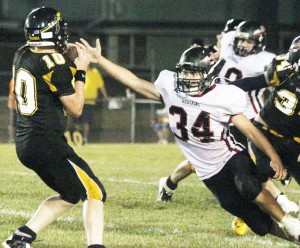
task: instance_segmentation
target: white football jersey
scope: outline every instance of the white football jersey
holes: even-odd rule
[[[224,77],[232,81],[246,77],[254,77],[260,75],[264,72],[266,66],[268,66],[276,55],[267,51],[263,51],[257,54],[254,54],[243,57],[236,55],[233,49],[233,42],[235,35],[235,31],[232,31],[225,34],[221,40],[221,44],[220,59],[224,59],[225,63],[221,70],[219,74],[220,79],[220,83],[226,83]],[[247,107],[244,113],[249,119],[253,119],[263,106],[263,93],[264,89],[260,90],[255,90],[247,92]]]
[[[246,106],[246,96],[244,91],[233,85],[228,85],[214,84],[208,91],[201,95],[191,96],[176,91],[176,73],[170,71],[164,70],[160,74],[155,83],[162,97],[163,102],[168,110],[170,128],[174,134],[176,140],[185,156],[195,167],[197,174],[201,180],[209,178],[218,173],[233,155],[242,150],[241,145],[235,141],[229,133],[227,128],[232,116],[243,112]]]

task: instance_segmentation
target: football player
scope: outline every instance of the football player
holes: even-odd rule
[[[68,36],[68,27],[60,12],[48,7],[41,7],[31,11],[26,19],[24,28],[27,44],[16,52],[13,63],[13,70],[15,86],[14,91],[16,95],[18,115],[17,119],[16,149],[19,160],[28,168],[34,171],[43,181],[49,187],[59,194],[52,196],[43,201],[29,221],[24,225],[18,228],[2,245],[6,248],[29,248],[39,232],[71,208],[82,199],[83,207],[84,224],[89,248],[103,248],[103,204],[106,198],[106,193],[102,184],[92,171],[87,163],[75,153],[73,149],[68,145],[63,135],[67,125],[67,114],[73,117],[77,117],[81,114],[84,102],[84,94],[85,72],[90,61],[90,55],[85,49],[77,48],[78,56],[74,63],[66,56],[61,53],[67,48]],[[73,75],[75,80],[75,87],[72,86]],[[61,244],[61,247],[71,247],[67,244]]]
[[[265,27],[253,21],[243,21],[239,19],[228,20],[224,29],[220,43],[220,58],[218,68],[219,83],[225,84],[229,82],[240,78],[257,76],[263,73],[265,68],[272,60],[275,56],[275,54],[265,51]],[[170,201],[179,181],[181,181],[195,171],[189,161],[182,161],[169,177],[164,177],[159,180],[157,201]],[[247,91],[247,107],[244,113],[251,122],[263,105],[263,89]],[[279,203],[285,212],[298,212],[300,207],[294,202],[289,200],[276,186],[270,179],[265,186]],[[230,131],[238,142],[248,150],[248,140],[234,125],[230,125]],[[232,226],[239,226],[234,231],[239,235],[244,235],[247,227],[243,225],[243,221],[235,218]]]
[[[254,232],[259,235],[271,234],[292,241],[298,241],[300,233],[300,220],[284,213],[281,207],[267,190],[263,189],[257,174],[257,168],[247,152],[232,137],[228,129],[229,122],[233,124],[270,158],[272,168],[277,179],[284,179],[287,171],[283,168],[280,158],[264,135],[242,114],[246,106],[246,99],[245,92],[235,86],[216,84],[211,80],[205,80],[209,67],[207,61],[204,48],[200,47],[190,48],[183,53],[176,67],[178,72],[163,70],[154,84],[138,77],[125,68],[113,63],[101,55],[101,48],[99,39],[96,40],[96,47],[92,47],[82,38],[80,43],[75,43],[88,50],[93,57],[92,61],[96,63],[107,73],[122,84],[151,99],[163,102],[168,110],[170,126],[176,141],[188,161],[194,165],[197,175],[213,194],[223,209],[236,216],[241,217]]]
[[[286,168],[296,181],[300,184],[300,102],[300,74],[299,70],[300,60],[300,35],[292,41],[288,54],[277,56],[266,70],[265,77],[266,84],[274,86],[273,90],[265,105],[256,117],[254,123],[256,127],[262,131],[274,146],[281,158]],[[258,167],[261,171],[260,174],[265,181],[270,172],[266,166],[269,160],[259,150],[256,146],[252,145],[252,149],[255,155]]]

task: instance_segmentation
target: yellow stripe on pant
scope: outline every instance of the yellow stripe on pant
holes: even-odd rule
[[[68,160],[72,166],[75,170],[78,176],[86,190],[87,194],[87,199],[93,199],[102,200],[103,197],[102,192],[97,184],[87,175],[85,171],[84,171],[70,160]]]

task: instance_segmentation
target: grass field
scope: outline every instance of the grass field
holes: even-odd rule
[[[270,236],[264,237],[255,236],[250,230],[244,237],[238,237],[234,235],[231,229],[232,216],[220,208],[212,196],[194,174],[181,183],[173,198],[171,203],[156,202],[157,192],[157,183],[160,177],[169,175],[175,167],[183,158],[179,149],[175,144],[166,145],[148,144],[89,144],[83,147],[76,148],[76,152],[88,162],[96,174],[104,184],[108,193],[108,197],[105,206],[105,244],[108,248],[123,247],[145,247],[178,248],[182,247],[213,248],[257,248],[298,247],[292,244]],[[1,144],[0,149],[0,236],[1,242],[17,227],[24,224],[42,200],[54,193],[45,186],[34,173],[22,166],[17,159],[14,146]],[[38,241],[33,244],[33,248],[86,248],[86,241],[82,223],[81,202],[69,212],[38,235]],[[299,201],[299,188],[293,180],[290,185],[286,187],[279,185],[292,200]]]

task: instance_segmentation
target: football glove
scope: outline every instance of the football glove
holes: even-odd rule
[[[273,86],[278,86],[295,76],[295,69],[294,69],[292,64],[287,61],[285,55],[279,55],[274,58],[270,64],[266,69],[269,81],[269,84]]]

